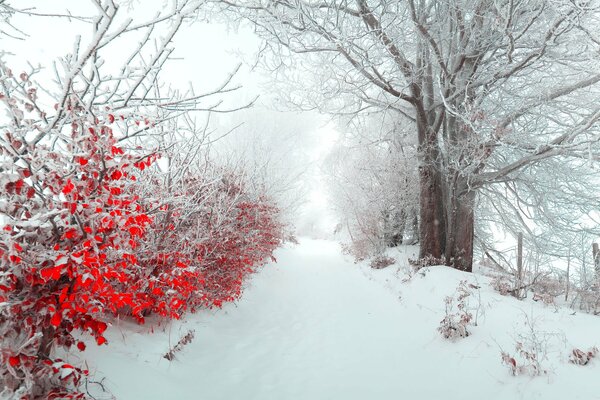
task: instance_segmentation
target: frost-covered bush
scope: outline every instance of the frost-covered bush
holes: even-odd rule
[[[548,373],[548,368],[544,365],[547,360],[548,349],[551,343],[558,338],[565,339],[561,335],[556,333],[539,331],[536,326],[535,320],[532,320],[529,316],[525,315],[525,323],[524,321],[525,332],[519,333],[516,338],[514,344],[516,352],[512,355],[502,350],[501,355],[502,363],[508,367],[510,372],[513,376],[520,375],[528,375],[533,377],[543,375]]]
[[[107,109],[91,111],[74,96],[67,99],[63,115],[68,127],[68,132],[50,131],[40,137],[50,139],[36,141],[37,129],[29,120],[19,118],[21,109],[28,110],[27,100],[14,96],[5,101],[9,111],[14,117],[11,131],[3,132],[0,138],[0,184],[3,190],[0,205],[3,224],[0,234],[0,301],[0,379],[5,393],[21,393],[23,397],[78,397],[68,388],[77,386],[80,378],[78,368],[64,366],[61,361],[52,358],[53,349],[58,345],[68,349],[74,346],[83,351],[86,345],[75,340],[72,334],[76,330],[92,335],[99,345],[105,343],[106,315],[125,314],[140,318],[145,309],[154,306],[138,283],[144,277],[145,268],[135,256],[153,219],[137,195],[131,191],[131,183],[140,178],[139,172],[154,162],[157,156],[140,151],[126,151],[118,142],[113,130],[116,124],[114,115]],[[6,69],[2,71],[5,88],[15,83]],[[28,85],[29,100],[34,97],[35,87]]]
[[[382,269],[394,264],[395,264],[396,260],[392,257],[387,256],[383,255],[381,255],[372,259],[370,263],[370,267],[374,269]]]
[[[85,351],[85,343],[75,338],[80,334],[91,336],[99,346],[107,343],[104,333],[114,316],[132,318],[142,324],[149,313],[169,318],[179,318],[188,310],[219,306],[240,296],[244,279],[259,265],[270,259],[282,236],[277,207],[259,191],[251,193],[244,189],[242,172],[215,169],[207,179],[178,171],[187,184],[176,188],[163,186],[156,178],[157,162],[166,151],[143,142],[135,146],[127,140],[132,131],[161,134],[160,126],[150,117],[83,102],[79,93],[67,93],[62,103],[56,103],[54,124],[37,103],[37,89],[25,72],[17,76],[0,64],[0,103],[3,113],[10,115],[9,122],[0,133],[0,398],[36,399],[83,398],[78,386],[88,372],[54,357],[54,350],[59,346],[68,351]],[[198,180],[211,185],[198,186]],[[145,195],[153,188],[152,196]]]
[[[578,365],[588,365],[592,359],[596,357],[599,351],[598,347],[591,347],[588,351],[584,351],[577,348],[573,349],[569,357],[569,362]]]
[[[572,302],[572,307],[577,307],[581,310],[588,313],[596,315],[600,315],[600,289],[596,286],[588,286],[574,289],[575,295]]]
[[[471,290],[467,287],[467,283],[464,279],[458,285],[455,296],[449,296],[445,297],[445,317],[441,320],[437,331],[446,339],[454,340],[460,338],[465,338],[471,334],[468,328],[473,325],[473,314],[467,310],[467,299],[471,294]]]
[[[538,376],[547,373],[547,370],[542,367],[540,358],[545,357],[545,354],[541,355],[536,348],[518,341],[515,346],[516,354],[518,355],[512,356],[505,352],[501,352],[502,363],[504,364],[509,368],[510,372],[513,376],[521,375]],[[518,357],[520,361],[516,361]]]
[[[0,378],[4,396],[42,398],[79,398],[77,387],[85,372],[52,357],[55,346],[85,351],[85,344],[72,336],[75,331],[90,334],[99,345],[107,343],[103,335],[113,315],[132,317],[142,324],[148,314],[153,313],[170,318],[178,318],[189,309],[219,306],[240,296],[243,279],[258,265],[269,259],[280,241],[281,231],[277,218],[278,211],[265,197],[249,197],[241,186],[231,184],[232,176],[221,174],[219,183],[206,188],[201,207],[190,214],[186,208],[171,207],[172,193],[142,200],[140,189],[148,179],[146,175],[159,156],[151,149],[128,150],[119,144],[117,134],[129,121],[104,109],[90,112],[74,97],[64,112],[71,130],[57,142],[41,141],[27,144],[32,128],[25,122],[14,125],[13,130],[0,137],[0,184],[4,192],[0,200],[0,213],[4,220],[0,234]],[[198,204],[190,192],[180,191],[184,204]]]
[[[504,276],[496,276],[491,280],[490,284],[494,290],[504,296],[509,295],[513,288],[513,284],[508,277]]]
[[[429,255],[423,258],[415,259],[409,259],[409,264],[413,266],[417,271],[421,269],[426,267],[433,266],[446,265],[446,259],[442,257],[443,258],[437,258]]]

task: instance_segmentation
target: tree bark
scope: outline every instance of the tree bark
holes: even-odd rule
[[[441,258],[444,253],[446,244],[446,222],[444,214],[444,199],[441,172],[438,164],[440,159],[436,133],[431,128],[428,124],[428,118],[423,115],[417,121],[419,140],[419,159],[420,163],[419,170],[420,200],[420,222],[419,226],[420,258],[430,257]]]
[[[443,203],[443,197],[441,191],[441,179],[439,179],[439,173],[431,166],[422,166],[419,171],[420,181],[420,221],[419,230],[420,252],[420,259],[429,256],[436,258],[441,258],[444,253],[445,247],[445,225],[442,207]]]
[[[446,244],[446,220],[444,210],[445,206],[441,162],[440,146],[438,140],[438,132],[434,126],[437,114],[434,110],[433,74],[428,46],[424,41],[419,41],[417,54],[416,69],[422,72],[420,76],[414,78],[419,82],[411,86],[412,94],[416,100],[413,105],[415,109],[418,141],[420,200],[420,223],[419,228],[420,258],[431,257],[440,258],[444,255]]]
[[[454,268],[468,272],[472,272],[474,233],[474,208],[475,192],[469,192],[466,194],[457,196],[454,200],[454,205],[451,216],[453,218],[452,245],[447,249],[446,256],[447,260]]]

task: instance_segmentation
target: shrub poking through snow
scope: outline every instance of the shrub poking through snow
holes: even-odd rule
[[[467,298],[472,294],[464,279],[458,285],[455,296],[447,296],[445,299],[445,316],[440,322],[438,330],[445,339],[455,340],[455,339],[467,337],[471,334],[468,327],[473,325],[473,315],[467,309]]]
[[[521,342],[517,342],[515,348],[517,354],[520,359],[518,362],[516,358],[505,352],[501,352],[502,362],[509,367],[510,372],[514,376],[521,375],[538,376],[547,373],[547,370],[543,369],[540,362],[540,356],[534,347],[533,348]]]
[[[169,350],[163,357],[164,358],[170,361],[174,360],[175,358],[176,353],[181,351],[185,345],[189,344],[193,340],[195,332],[194,330],[189,330],[178,342],[178,343]]]
[[[599,286],[595,285],[592,285],[576,290],[576,294],[572,302],[572,307],[575,307],[575,304],[578,304],[579,309],[585,312],[595,315],[600,315],[600,293]]]
[[[394,264],[395,264],[396,260],[393,258],[388,256],[382,255],[375,257],[370,263],[370,267],[374,269],[382,269]]]
[[[423,268],[431,266],[442,265],[446,265],[446,260],[444,257],[440,258],[436,258],[430,255],[422,258],[416,259],[408,259],[409,264],[413,266],[417,271]]]
[[[542,293],[534,292],[533,297],[533,301],[541,301],[543,304],[548,305],[556,305],[555,302],[555,298],[556,297],[551,294],[547,293]]]
[[[556,333],[539,331],[536,327],[536,323],[529,316],[525,315],[525,327],[528,332],[519,334],[515,342],[515,354],[513,355],[501,350],[502,363],[507,366],[513,376],[522,375],[528,375],[533,377],[547,374],[548,370],[542,365],[547,360],[548,348],[553,340],[560,339],[562,335]]]
[[[504,296],[511,294],[511,291],[513,287],[511,280],[504,276],[496,276],[491,280],[490,284],[494,290]]]
[[[595,358],[599,351],[598,347],[591,347],[588,351],[584,351],[577,348],[574,348],[571,353],[569,358],[569,362],[578,365],[585,365],[589,364],[592,359]]]

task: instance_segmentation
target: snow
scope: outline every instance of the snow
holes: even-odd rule
[[[98,347],[88,340],[88,349],[81,354],[94,374],[91,380],[99,382],[118,399],[290,400],[295,399],[443,399],[448,400],[491,399],[600,399],[600,360],[596,359],[586,366],[576,366],[567,361],[573,346],[585,350],[600,343],[600,318],[527,301],[521,301],[493,292],[486,276],[464,273],[444,267],[431,267],[411,275],[405,266],[407,254],[397,254],[398,265],[381,270],[373,270],[342,255],[336,242],[302,239],[299,245],[277,251],[278,264],[268,265],[252,278],[241,300],[220,310],[204,311],[167,325],[138,326],[127,322],[115,322],[108,331],[109,346]],[[436,329],[445,311],[444,298],[453,295],[461,279],[478,286],[468,298],[468,310],[477,315],[478,325],[470,328],[472,336],[453,342],[443,339]],[[508,368],[501,363],[501,349],[515,356],[515,340],[530,339],[533,331],[548,357],[540,362],[548,373],[538,377],[511,375]],[[173,362],[162,358],[190,330],[196,331],[193,340],[176,353]],[[113,398],[91,382],[88,387],[97,399]]]

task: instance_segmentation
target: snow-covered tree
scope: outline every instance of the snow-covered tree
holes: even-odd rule
[[[306,97],[291,91],[290,100],[302,106],[317,106],[325,111],[351,113],[375,107],[394,111],[412,121],[414,137],[418,144],[421,256],[445,257],[448,263],[465,270],[471,270],[474,239],[475,213],[479,193],[484,187],[518,180],[522,172],[560,159],[563,165],[576,165],[584,160],[595,163],[598,155],[598,120],[600,116],[600,75],[597,70],[599,12],[597,1],[575,2],[568,0],[453,0],[444,2],[428,0],[389,1],[347,0],[319,1],[288,0],[268,1],[245,0],[229,1],[220,2],[234,13],[251,21],[281,62],[271,62],[272,67],[280,72],[299,65],[314,73],[311,78],[299,80],[304,85],[312,79],[317,85],[310,86]],[[583,217],[587,210],[579,210],[578,216]]]

